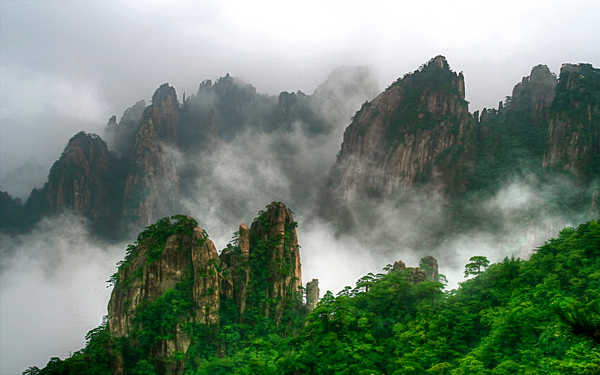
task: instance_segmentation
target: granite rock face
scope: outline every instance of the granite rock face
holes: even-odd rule
[[[475,136],[475,123],[468,111],[468,104],[465,100],[463,75],[452,72],[443,56],[437,56],[419,70],[405,76],[397,81],[373,100],[364,104],[344,133],[343,143],[333,171],[333,184],[337,196],[346,196],[356,189],[376,195],[391,195],[424,184],[445,193],[465,190],[465,177],[470,167],[469,161],[473,148]]]
[[[438,269],[437,259],[432,256],[424,256],[419,263],[419,267],[408,267],[401,260],[394,262],[391,268],[392,272],[404,272],[408,281],[415,284],[426,281],[440,282],[440,275]]]
[[[146,108],[136,134],[135,145],[130,156],[133,165],[127,177],[124,190],[125,206],[123,216],[128,222],[132,222],[140,226],[148,225],[153,222],[159,217],[175,210],[176,204],[174,200],[178,187],[178,177],[176,171],[177,152],[175,146],[177,139],[179,119],[179,106],[175,89],[167,84],[163,84],[155,92],[152,99],[152,105]]]
[[[140,100],[124,111],[118,123],[116,116],[112,116],[109,120],[105,129],[104,134],[106,141],[110,148],[116,151],[121,157],[128,157],[133,148],[135,140],[135,135],[146,107],[146,103],[144,100]]]
[[[425,272],[425,279],[428,281],[438,281],[439,277],[438,264],[436,259],[432,256],[427,256],[422,258],[421,258],[419,267]]]
[[[588,64],[564,64],[561,69],[557,88],[556,97],[553,103],[548,126],[547,146],[543,162],[544,168],[554,168],[566,171],[584,180],[597,177],[600,172],[600,69],[596,69]]]
[[[29,204],[34,204],[42,212],[49,214],[59,213],[65,210],[71,210],[89,219],[91,223],[97,225],[99,230],[113,230],[118,223],[122,204],[123,180],[126,172],[125,163],[109,151],[105,142],[97,135],[81,132],[70,139],[61,156],[51,167],[47,182],[41,190],[35,190],[32,194],[33,199]]]
[[[307,283],[306,288],[306,306],[308,311],[311,312],[316,306],[319,300],[319,295],[320,293],[318,285],[318,279],[313,279]]]
[[[156,369],[161,374],[184,374],[184,362],[181,358],[194,343],[194,337],[189,327],[206,327],[214,332],[223,324],[232,324],[231,315],[223,316],[222,311],[229,315],[234,305],[239,322],[250,323],[259,316],[269,319],[279,326],[287,310],[305,311],[313,309],[318,300],[318,280],[313,280],[308,286],[307,306],[302,309],[301,275],[299,245],[292,212],[280,202],[273,202],[254,221],[250,228],[242,224],[237,233],[237,239],[219,254],[211,240],[190,216],[177,216],[162,219],[141,233],[136,243],[128,248],[126,257],[113,277],[114,287],[108,307],[108,325],[111,336],[129,338],[133,346],[146,345],[156,360]],[[147,331],[157,331],[161,334],[147,344]]]
[[[548,112],[554,99],[557,83],[557,78],[549,69],[546,65],[538,65],[533,67],[529,76],[523,77],[522,81],[514,87],[512,93],[511,106],[516,107],[515,110],[527,110],[530,121],[536,126],[544,126],[544,121],[547,121]]]
[[[108,325],[110,333],[113,337],[138,337],[149,323],[138,318],[140,311],[152,310],[153,303],[176,290],[182,290],[184,285],[187,286],[185,297],[190,299],[186,301],[191,307],[190,311],[179,318],[168,339],[161,339],[150,349],[156,358],[164,374],[183,373],[183,363],[178,360],[173,360],[176,353],[185,353],[191,342],[190,336],[184,328],[186,324],[217,325],[219,321],[220,295],[220,277],[218,268],[219,262],[218,253],[213,243],[202,229],[195,225],[194,219],[182,217],[179,221],[189,220],[187,233],[173,234],[167,237],[159,256],[151,255],[155,251],[157,245],[152,238],[141,239],[133,250],[130,259],[120,266],[115,284],[108,307]]]

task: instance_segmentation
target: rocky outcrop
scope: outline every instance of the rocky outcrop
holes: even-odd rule
[[[249,230],[245,225],[240,226],[237,246],[229,248],[221,254],[221,258],[232,276],[234,294],[242,320],[247,306],[251,304],[254,309],[260,310],[262,314],[273,319],[279,323],[287,306],[297,303],[301,299],[300,288],[302,284],[299,248],[295,222],[291,211],[283,204],[279,202],[273,202],[254,220]]]
[[[167,218],[147,228],[138,238],[137,243],[128,249],[128,255],[113,278],[115,284],[108,307],[108,325],[111,335],[115,337],[130,337],[136,340],[145,341],[144,330],[155,330],[167,339],[160,337],[152,338],[149,350],[158,359],[161,372],[167,374],[182,373],[183,365],[181,361],[174,358],[176,353],[185,353],[191,342],[190,332],[186,328],[192,323],[210,326],[219,324],[220,288],[219,259],[217,250],[204,231],[189,217],[179,216],[171,220]],[[154,322],[158,319],[161,323]]]
[[[242,223],[237,233],[237,239],[219,254],[207,235],[190,216],[177,216],[162,219],[146,228],[138,237],[137,242],[129,247],[125,259],[111,279],[114,285],[108,308],[108,327],[112,337],[127,337],[131,344],[152,355],[156,360],[155,367],[160,374],[182,374],[184,370],[184,354],[198,339],[207,340],[207,336],[198,337],[198,332],[218,332],[219,327],[237,323],[256,324],[258,320],[270,319],[278,326],[285,321],[285,311],[305,311],[314,308],[318,300],[318,280],[313,280],[308,286],[307,307],[302,309],[300,256],[295,222],[291,211],[281,203],[273,202],[254,220],[250,229]],[[226,350],[226,344],[220,343],[219,351]],[[232,306],[237,314],[231,315]]]
[[[407,267],[403,261],[395,261],[391,268],[391,272],[401,272],[405,274],[407,281],[414,284],[426,281],[431,281],[440,282],[440,276],[438,270],[438,264],[436,259],[432,256],[424,256],[419,263],[419,267]]]
[[[307,283],[306,288],[306,303],[307,311],[309,312],[313,311],[317,304],[319,300],[319,295],[320,293],[318,285],[318,279],[313,279]]]
[[[566,171],[584,180],[597,177],[600,173],[600,69],[596,69],[588,64],[564,64],[561,69],[555,100],[552,105],[548,129],[547,146],[543,162],[544,167]]]
[[[32,193],[30,205],[35,203],[40,211],[51,214],[60,212],[66,209],[71,210],[87,218],[101,230],[111,231],[119,222],[120,211],[122,206],[123,182],[126,170],[123,162],[114,155],[110,153],[104,141],[97,135],[81,132],[71,138],[58,161],[51,167],[47,182],[40,191]]]
[[[451,71],[444,57],[438,56],[430,61],[419,70],[400,79],[371,101],[364,104],[344,133],[343,143],[334,168],[333,185],[339,196],[348,196],[353,190],[361,190],[370,194],[388,196],[421,185],[447,193],[464,190],[469,169],[469,158],[473,148],[475,123],[468,111],[468,104],[464,98],[464,77]]]
[[[125,183],[124,195],[126,204],[123,216],[129,221],[141,226],[149,225],[159,217],[175,211],[175,194],[178,188],[178,177],[176,171],[177,152],[174,145],[177,139],[179,116],[179,106],[174,88],[164,83],[155,92],[152,99],[152,105],[145,109],[140,125],[136,133],[135,145],[130,156],[133,165]]]
[[[538,65],[533,67],[529,76],[524,77],[513,89],[509,108],[516,111],[523,111],[527,113],[532,124],[536,126],[545,126],[544,121],[546,121],[548,112],[554,99],[557,82],[556,76],[552,73],[546,65]]]
[[[427,256],[422,258],[421,257],[419,268],[425,272],[425,279],[428,281],[438,281],[439,279],[438,264],[436,259],[432,256]]]
[[[141,100],[125,110],[117,124],[117,116],[112,116],[108,122],[104,132],[107,143],[111,149],[116,151],[120,156],[127,157],[132,150],[135,142],[135,133],[141,121],[146,105],[145,100]]]
[[[243,321],[243,317],[246,310],[247,297],[250,278],[250,250],[249,229],[245,224],[241,224],[238,231],[238,241],[237,246],[231,246],[222,251],[220,258],[227,270],[222,289],[222,294],[224,298],[233,298],[237,304],[240,321]]]

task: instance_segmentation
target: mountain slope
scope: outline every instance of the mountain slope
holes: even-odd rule
[[[489,266],[485,258],[473,256],[464,273],[472,278],[463,282],[457,290],[442,292],[443,275],[438,275],[437,264],[431,257],[424,257],[419,268],[406,267],[401,261],[387,266],[382,273],[369,274],[358,280],[355,287],[347,287],[335,296],[329,291],[306,317],[302,312],[284,326],[264,316],[263,304],[249,297],[246,316],[255,311],[254,319],[237,323],[228,316],[228,304],[219,304],[220,327],[202,324],[186,326],[186,319],[195,319],[193,312],[207,304],[196,305],[194,284],[201,280],[213,280],[225,274],[217,262],[204,264],[215,271],[194,276],[191,284],[175,270],[195,272],[197,265],[179,262],[208,242],[170,249],[169,243],[186,242],[198,234],[200,240],[206,238],[189,218],[180,217],[171,229],[178,230],[166,240],[164,251],[150,264],[143,240],[152,240],[156,228],[150,228],[138,240],[141,252],[129,252],[126,268],[135,265],[138,255],[146,265],[140,276],[142,283],[152,283],[163,294],[143,303],[135,310],[134,328],[126,339],[114,337],[114,309],[109,310],[109,322],[88,333],[86,348],[63,361],[53,358],[44,369],[30,368],[26,374],[99,374],[122,373],[130,374],[181,373],[185,362],[186,373],[197,375],[212,374],[340,374],[525,374],[594,374],[600,371],[600,278],[600,222],[592,221],[575,228],[565,228],[556,239],[549,240],[527,260],[511,258]],[[262,271],[267,278],[277,276],[279,271],[265,266]],[[271,205],[265,213],[271,218],[283,206]],[[175,288],[164,291],[157,285],[168,281],[175,282]],[[119,278],[112,296],[117,296],[125,281]],[[186,354],[177,351],[179,343],[189,345]],[[247,236],[240,231],[240,247],[244,249]],[[193,332],[191,342],[182,338],[187,332]],[[172,353],[172,360],[165,361],[164,353]],[[216,306],[216,293],[208,306]],[[204,329],[197,331],[186,331],[193,326]],[[165,268],[166,264],[179,265],[172,269]],[[133,281],[133,290],[141,281]],[[203,291],[214,293],[214,289],[208,288]],[[149,342],[151,350],[143,349]]]

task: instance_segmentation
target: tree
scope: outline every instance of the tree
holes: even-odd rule
[[[476,276],[480,274],[488,267],[490,263],[486,256],[474,256],[469,259],[469,263],[465,267],[465,278],[471,275]]]
[[[38,367],[34,366],[28,368],[21,374],[24,375],[36,375],[40,374],[40,370]]]

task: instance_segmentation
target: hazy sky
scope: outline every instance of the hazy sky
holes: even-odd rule
[[[600,50],[598,46],[600,1],[430,1],[426,2],[330,1],[148,1],[51,1],[1,0],[0,5],[0,176],[31,158],[45,165],[55,160],[69,137],[78,130],[99,131],[113,112],[120,115],[125,108],[141,98],[148,98],[160,83],[167,81],[175,85],[179,93],[195,91],[198,83],[205,78],[215,78],[228,72],[255,85],[259,91],[269,93],[300,89],[309,93],[338,65],[368,64],[377,72],[382,88],[437,54],[444,54],[453,69],[465,72],[468,99],[472,109],[496,105],[534,64],[545,63],[556,73],[563,62],[587,62],[600,65]]]

